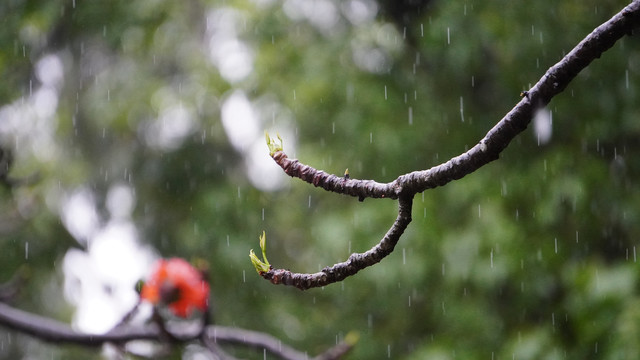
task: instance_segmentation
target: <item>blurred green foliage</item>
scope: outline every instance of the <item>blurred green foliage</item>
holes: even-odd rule
[[[432,167],[472,147],[519,99],[519,95],[592,30],[626,5],[626,1],[434,1],[400,18],[393,1],[274,0],[113,2],[10,0],[0,4],[0,105],[2,147],[13,150],[12,178],[31,180],[21,186],[0,189],[0,282],[26,264],[32,274],[16,304],[21,308],[70,322],[74,309],[64,301],[61,263],[69,248],[83,249],[61,222],[61,198],[79,188],[91,189],[102,221],[108,220],[107,193],[117,183],[132,187],[136,201],[132,217],[142,241],[163,256],[204,257],[210,264],[216,323],[266,332],[314,356],[353,330],[360,331],[360,341],[348,358],[477,359],[634,359],[639,356],[640,320],[636,247],[640,233],[639,143],[640,45],[637,34],[620,40],[548,105],[554,127],[549,142],[541,142],[532,128],[517,138],[497,160],[463,179],[415,197],[412,223],[392,255],[344,282],[304,292],[270,284],[256,275],[247,255],[265,229],[272,265],[311,273],[374,246],[395,219],[396,204],[389,200],[356,201],[284,177],[281,190],[261,190],[249,179],[249,146],[234,147],[221,121],[221,109],[235,90],[244,93],[255,109],[264,154],[268,154],[262,130],[284,129],[284,151],[309,165],[340,175],[348,167],[353,178],[389,181],[406,172]],[[17,358],[26,354],[70,358],[100,357],[98,352],[72,346],[56,347],[1,329],[0,358]],[[56,95],[53,114],[37,115],[37,90],[46,87]],[[53,56],[62,64],[62,80],[49,80],[37,67]],[[234,70],[249,58],[251,71],[234,77],[224,70],[226,60]],[[15,115],[32,127],[8,125]],[[186,131],[174,118],[182,116],[190,118]],[[259,359],[263,352],[241,353]]]

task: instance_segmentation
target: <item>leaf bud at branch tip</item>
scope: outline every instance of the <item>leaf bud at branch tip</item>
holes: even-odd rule
[[[261,248],[264,261],[260,260],[251,248],[249,256],[257,272],[261,275],[267,272],[272,268],[268,261],[266,255],[266,235],[264,231],[260,237],[259,243]]]
[[[269,153],[273,158],[273,156],[276,152],[284,150],[283,149],[283,141],[279,134],[277,134],[278,143],[275,139],[270,138],[269,133],[265,130],[265,134],[267,145],[269,149]]]

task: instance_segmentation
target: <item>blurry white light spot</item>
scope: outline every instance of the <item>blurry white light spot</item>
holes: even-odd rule
[[[286,15],[291,19],[295,21],[299,21],[305,19],[317,28],[325,32],[330,32],[334,30],[340,19],[337,8],[331,1],[325,0],[287,0],[283,5],[283,9]]]
[[[138,301],[139,297],[135,290],[135,283],[146,276],[156,256],[149,248],[140,246],[137,240],[137,230],[130,220],[110,221],[104,228],[97,231],[89,242],[88,251],[83,251],[76,249],[70,249],[65,256],[63,262],[63,271],[65,278],[64,290],[65,296],[69,302],[76,306],[73,322],[74,327],[86,332],[95,333],[102,333],[108,331],[120,321],[124,315],[132,309]]]
[[[552,136],[552,115],[550,111],[544,108],[537,110],[533,120],[534,132],[536,137],[539,145],[543,145],[549,142]]]
[[[33,97],[34,103],[34,109],[39,117],[43,118],[50,117],[54,115],[57,108],[58,100],[58,93],[50,88],[44,87],[35,92]]]
[[[191,134],[195,129],[194,119],[191,113],[183,106],[176,105],[167,108],[162,111],[158,119],[150,123],[146,131],[146,137],[147,143],[153,147],[168,149],[176,149],[181,145],[185,137]]]
[[[247,77],[253,69],[253,57],[249,48],[243,43],[235,39],[226,39],[222,41],[215,41],[221,39],[212,39],[210,46],[211,50],[210,54],[217,66],[221,76],[226,80],[232,83],[237,82]]]
[[[63,201],[61,215],[62,222],[71,235],[82,245],[86,245],[87,241],[95,232],[99,225],[99,220],[96,208],[94,196],[88,189],[80,189],[69,196]]]
[[[260,137],[258,119],[249,101],[244,93],[238,90],[232,93],[224,102],[221,109],[221,113],[222,123],[229,140],[236,150],[241,151],[245,149],[259,137]]]
[[[107,194],[106,205],[110,213],[113,218],[122,218],[130,216],[133,210],[135,200],[132,188],[124,184],[120,184],[112,187]]]
[[[239,38],[240,28],[246,26],[246,21],[243,17],[242,13],[236,10],[228,8],[222,8],[211,12],[207,17],[207,31],[209,51],[209,57],[211,61],[218,69],[222,77],[229,82],[234,83],[242,80],[248,76],[253,70],[253,51],[243,42]]]
[[[380,73],[384,72],[387,67],[387,58],[384,52],[377,48],[373,48],[353,47],[353,58],[354,62],[357,66],[363,70],[374,73]]]
[[[378,10],[376,3],[370,0],[350,0],[342,3],[342,10],[345,15],[354,25],[358,25],[371,20],[374,18]]]
[[[62,62],[58,56],[54,55],[47,55],[36,63],[35,70],[36,76],[45,87],[58,87],[62,82],[64,72]]]

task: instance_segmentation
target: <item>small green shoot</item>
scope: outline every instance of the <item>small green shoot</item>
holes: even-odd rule
[[[283,149],[283,141],[279,134],[277,134],[278,143],[275,139],[270,138],[270,137],[267,131],[265,131],[265,135],[267,144],[269,149],[269,153],[272,157],[276,152],[284,150]]]
[[[260,260],[251,248],[249,256],[257,272],[261,275],[269,271],[271,267],[267,259],[266,254],[266,235],[264,231],[260,237],[260,247],[262,251],[262,254],[264,261]]]

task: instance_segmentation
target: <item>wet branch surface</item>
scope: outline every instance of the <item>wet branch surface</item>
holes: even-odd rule
[[[379,243],[365,253],[351,255],[348,260],[323,269],[316,273],[296,273],[283,269],[272,269],[260,275],[273,283],[294,286],[302,290],[322,286],[341,281],[363,269],[379,262],[393,251],[395,245],[411,220],[411,203],[415,195],[429,189],[445,185],[454,180],[460,179],[487,164],[498,159],[500,154],[516,136],[526,129],[538,109],[547,105],[555,95],[561,93],[574,78],[594,60],[598,58],[624,36],[633,34],[640,26],[640,0],[635,0],[609,20],[596,28],[555,65],[551,67],[531,89],[522,93],[522,100],[492,128],[479,143],[466,152],[428,170],[415,171],[401,176],[389,183],[379,183],[375,181],[354,179],[332,175],[290,158],[282,151],[277,151],[272,154],[272,158],[289,176],[298,178],[308,183],[334,193],[358,197],[361,201],[367,198],[383,198],[398,199],[399,205],[398,216],[388,232]]]
[[[238,345],[246,347],[265,350],[282,359],[291,360],[316,359],[338,359],[352,348],[352,344],[340,343],[322,353],[315,358],[311,358],[305,353],[283,344],[281,340],[264,333],[239,328],[210,325],[204,329],[190,330],[172,329],[170,340],[158,325],[152,324],[143,327],[123,326],[117,327],[105,334],[89,334],[76,331],[66,324],[52,319],[26,312],[12,307],[0,301],[0,325],[34,337],[44,341],[55,343],[68,343],[93,347],[103,345],[107,343],[120,344],[135,340],[144,340],[157,341],[162,343],[171,342],[192,342],[202,340],[206,343],[230,345]]]

